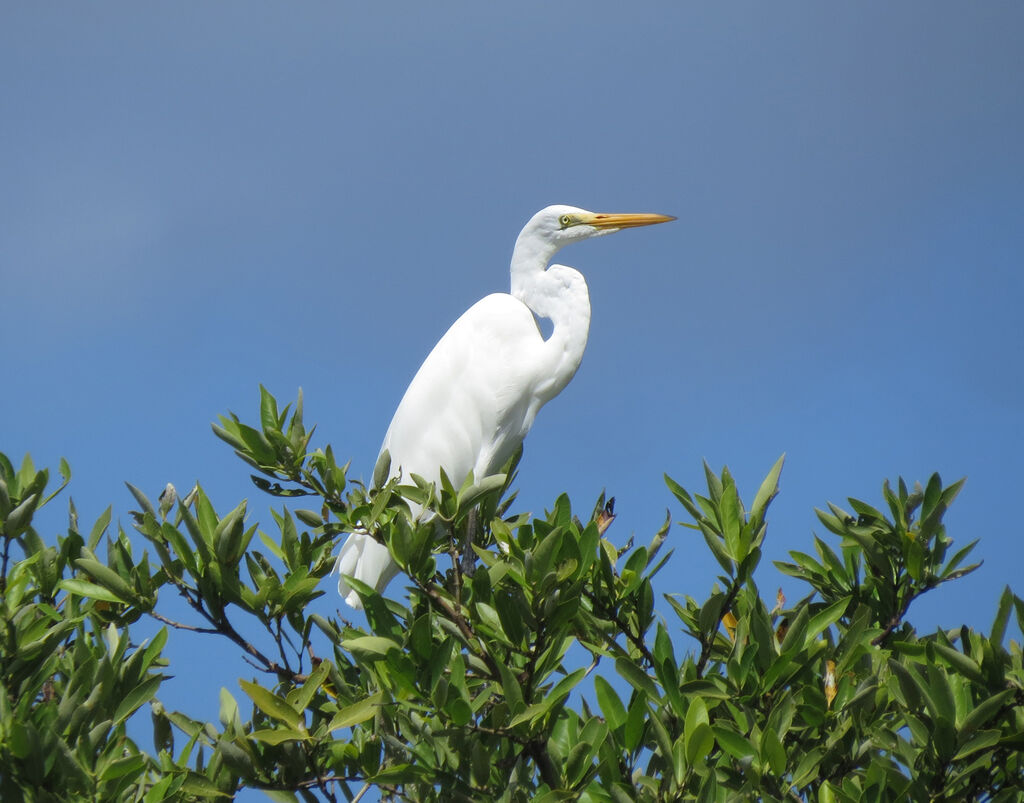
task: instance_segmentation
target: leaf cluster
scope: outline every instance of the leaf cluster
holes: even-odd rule
[[[3,538],[0,613],[0,755],[4,798],[166,800],[228,799],[243,787],[260,788],[276,800],[355,800],[373,786],[387,799],[466,801],[1017,800],[1024,798],[1024,669],[1020,644],[1006,639],[1012,619],[1024,627],[1024,601],[1005,589],[989,635],[963,627],[919,635],[908,617],[915,599],[977,568],[964,562],[976,543],[954,550],[942,518],[962,486],[931,477],[924,487],[882,486],[883,512],[858,500],[817,512],[828,534],[813,539],[815,554],[794,552],[776,568],[806,585],[807,595],[790,605],[780,592],[766,602],[756,584],[783,462],[773,465],[747,507],[730,472],[705,469],[706,490],[692,494],[666,475],[667,489],[691,519],[670,535],[671,517],[641,545],[613,541],[614,502],[602,496],[584,515],[563,495],[541,516],[512,512],[517,455],[497,476],[431,484],[419,477],[392,477],[385,452],[368,487],[350,480],[330,448],[314,449],[302,419],[302,398],[284,408],[262,387],[258,427],[227,416],[213,429],[252,468],[254,485],[277,498],[314,500],[310,508],[271,510],[269,532],[250,520],[245,501],[222,516],[198,484],[182,500],[169,488],[155,505],[134,486],[133,540],[119,525],[111,536],[109,509],[83,538],[72,503],[68,531],[49,547],[34,531],[31,518],[46,501],[47,473],[0,459],[0,534]],[[170,632],[180,637],[229,639],[245,662],[236,689],[221,689],[217,721],[195,721],[159,701],[167,663],[160,654]],[[402,571],[403,590],[393,599],[351,579],[365,606],[365,626],[316,603],[341,538],[358,529],[384,543]],[[691,549],[702,540],[723,571],[704,594],[658,596],[654,582],[675,548]],[[131,740],[126,723],[148,701],[153,749]],[[148,644],[133,644],[129,630],[143,616],[164,625]],[[160,595],[183,598],[190,619],[171,619]]]

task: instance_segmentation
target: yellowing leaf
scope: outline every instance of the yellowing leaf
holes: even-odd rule
[[[826,669],[824,681],[824,693],[828,707],[830,707],[837,693],[837,686],[835,673],[836,667],[836,662],[829,659],[826,663]]]
[[[777,613],[782,611],[785,605],[786,599],[784,595],[781,586],[777,591],[776,604],[770,615],[773,615]]]
[[[735,640],[736,629],[738,624],[738,621],[731,611],[726,611],[721,620],[722,623],[726,629],[730,640]]]

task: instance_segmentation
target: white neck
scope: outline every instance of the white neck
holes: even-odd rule
[[[517,241],[511,261],[511,294],[528,306],[538,317],[550,319],[553,325],[552,333],[544,345],[545,364],[541,372],[536,391],[543,403],[557,395],[573,377],[581,362],[588,338],[591,310],[587,286],[582,274],[566,266],[554,265],[548,268],[548,263],[559,249],[560,245],[527,234],[525,229]]]

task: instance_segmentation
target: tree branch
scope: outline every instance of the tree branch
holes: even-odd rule
[[[871,642],[872,646],[879,646],[884,643],[901,624],[909,608],[913,601],[927,592],[937,587],[941,583],[933,583],[913,592],[906,598],[898,611],[890,620],[886,625],[882,633],[875,637]]]
[[[602,605],[592,591],[584,589],[583,594],[598,608],[601,615],[608,617],[627,638],[630,642],[641,654],[649,665],[653,667],[655,663],[654,657],[644,640],[642,634],[633,632],[628,623],[622,620],[617,611],[608,608]]]
[[[153,611],[148,611],[149,615],[169,625],[177,628],[201,633],[222,635],[234,642],[261,665],[256,667],[262,671],[275,674],[280,678],[289,680],[300,685],[309,677],[305,674],[293,672],[287,665],[283,666],[270,659],[266,656],[238,632],[223,613],[217,618],[203,607],[201,598],[197,599],[192,596],[189,588],[176,579],[172,578],[179,591],[193,609],[213,626],[210,629],[186,625],[167,618]]]
[[[9,553],[11,538],[6,535],[2,537],[4,541],[2,557],[2,568],[0,568],[0,594],[6,594]]]
[[[703,677],[703,673],[711,654],[714,645],[715,635],[717,631],[717,622],[716,625],[716,630],[711,633],[709,638],[701,638],[701,652],[696,667],[696,673],[698,678]],[[730,609],[732,604],[739,592],[741,586],[738,582],[734,581],[722,604],[720,612],[720,616]]]
[[[500,680],[501,674],[497,664],[493,658],[483,647],[481,641],[463,615],[453,607],[432,587],[413,578],[418,588],[443,610],[450,620],[454,622],[468,642],[478,644],[477,653],[487,666],[492,675],[492,680]]]
[[[539,740],[533,740],[526,746],[526,753],[534,760],[543,781],[553,790],[561,789],[562,781],[561,776],[554,764],[544,745]]]

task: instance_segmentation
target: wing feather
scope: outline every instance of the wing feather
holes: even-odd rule
[[[538,355],[544,341],[530,309],[509,294],[492,294],[478,301],[455,322],[430,353],[411,382],[391,422],[382,447],[390,450],[392,472],[415,473],[437,483],[441,465],[454,483],[460,484],[472,469],[477,477],[494,472],[515,450],[532,424],[539,405],[536,394]]]

